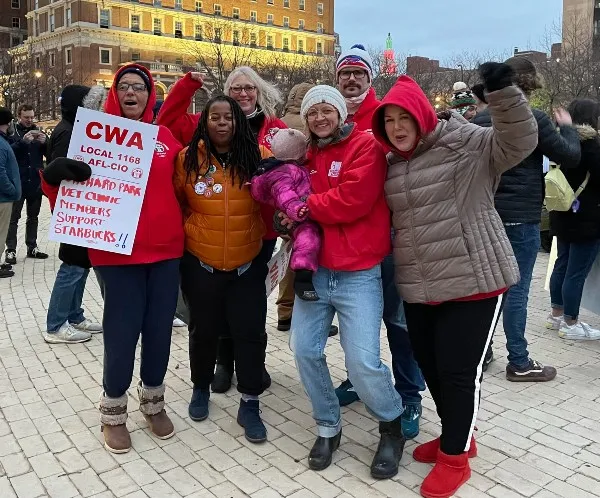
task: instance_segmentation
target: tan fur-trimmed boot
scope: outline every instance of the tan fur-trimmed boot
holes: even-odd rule
[[[119,454],[128,452],[131,448],[131,439],[126,425],[127,417],[127,403],[128,399],[126,394],[118,398],[109,398],[103,393],[99,407],[101,415],[101,421],[105,444],[105,448],[110,452]]]
[[[164,399],[165,388],[164,384],[158,387],[151,388],[143,386],[141,382],[138,385],[138,393],[140,404],[140,410],[144,416],[153,435],[158,438],[163,440],[171,438],[175,433],[174,426],[164,409],[165,404]]]

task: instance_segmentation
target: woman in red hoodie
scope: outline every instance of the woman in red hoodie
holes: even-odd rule
[[[412,79],[402,75],[373,116],[373,131],[376,138],[392,151],[388,156],[389,167],[385,184],[386,199],[393,213],[395,280],[399,293],[403,297],[408,329],[414,353],[435,403],[442,427],[441,437],[416,447],[413,454],[415,461],[436,464],[421,486],[421,495],[430,498],[448,498],[470,477],[469,457],[475,457],[477,450],[472,437],[478,413],[484,356],[502,307],[502,296],[519,278],[518,268],[500,218],[494,207],[494,194],[502,173],[515,166],[532,152],[537,144],[537,125],[524,95],[512,82],[512,70],[504,64],[485,63],[480,70],[486,89],[493,128],[481,128],[468,122],[457,113],[450,113],[439,119],[424,93]]]
[[[224,86],[224,93],[234,99],[241,107],[260,146],[270,149],[271,141],[277,129],[287,128],[286,124],[276,117],[276,107],[283,101],[278,89],[263,79],[250,67],[242,66],[235,69],[228,77]],[[187,110],[191,105],[195,92],[202,88],[203,82],[200,73],[190,72],[175,84],[161,108],[157,118],[157,123],[168,128],[184,146],[189,145],[198,126],[200,114],[188,114]],[[213,391],[219,393],[226,392],[231,386],[231,380],[234,370],[234,351],[232,338],[228,334],[219,341],[217,365],[213,382],[211,386]],[[264,204],[260,208],[267,229],[260,254],[256,259],[256,263],[262,263],[265,279],[268,271],[267,264],[273,253],[278,235],[273,226],[274,208]],[[263,373],[265,388],[270,386],[270,378],[266,371]],[[265,295],[264,308],[266,315],[267,299]],[[265,332],[264,343],[266,349],[267,339]]]
[[[405,441],[401,428],[402,399],[395,389],[390,371],[380,360],[380,331],[383,309],[381,262],[390,251],[390,214],[383,195],[386,166],[384,151],[371,134],[357,130],[354,124],[344,125],[347,115],[346,101],[338,90],[328,86],[317,86],[308,91],[302,103],[301,114],[310,131],[310,147],[307,167],[310,173],[312,194],[307,199],[309,217],[320,225],[323,232],[318,271],[313,275],[313,284],[321,300],[310,302],[297,299],[292,319],[290,341],[302,383],[311,401],[319,435],[308,457],[309,468],[321,471],[330,465],[333,453],[340,444],[342,425],[339,401],[335,393],[324,353],[331,323],[336,312],[339,318],[342,345],[349,377],[360,397],[373,415],[379,420],[380,442],[371,466],[371,475],[379,480],[396,476]]]
[[[179,282],[179,262],[183,253],[184,239],[182,215],[172,182],[175,162],[181,147],[166,127],[160,127],[131,256],[89,249],[89,259],[102,277],[105,289],[103,322],[104,336],[104,350],[103,393],[100,403],[101,422],[106,448],[113,453],[126,453],[131,447],[131,440],[126,426],[128,391],[132,380],[136,347],[141,332],[141,350],[140,381],[137,387],[141,410],[151,431],[157,438],[166,439],[174,435],[174,427],[164,409],[164,379],[169,361],[172,323],[177,301]],[[105,105],[105,113],[152,124],[156,95],[152,77],[146,68],[133,64],[121,68],[116,74]]]

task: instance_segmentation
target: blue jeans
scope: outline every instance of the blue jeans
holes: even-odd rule
[[[290,343],[302,383],[312,404],[314,417],[320,437],[334,437],[341,429],[340,407],[332,382],[324,352],[330,327],[335,313],[337,312],[340,326],[340,341],[345,354],[345,361],[350,381],[369,411],[380,421],[393,421],[403,413],[402,400],[393,385],[391,373],[380,357],[380,328],[383,310],[381,267],[377,265],[369,270],[349,272],[333,271],[320,267],[313,277],[313,284],[320,297],[320,301],[310,302],[296,299],[292,318]]]
[[[540,223],[525,223],[517,225],[506,225],[505,229],[519,267],[520,281],[507,291],[503,313],[503,324],[506,337],[506,345],[508,352],[508,363],[520,370],[529,364],[529,354],[527,348],[528,343],[525,337],[527,318],[528,296],[534,267],[540,245]]]
[[[600,240],[578,243],[570,243],[558,239],[558,254],[550,282],[550,289],[552,308],[564,310],[565,319],[577,320],[585,281],[600,250]]]
[[[62,263],[57,273],[49,304],[47,318],[47,331],[51,333],[56,333],[64,323],[68,321],[73,324],[77,324],[84,321],[84,311],[81,306],[84,292],[89,270],[76,266]]]
[[[401,396],[405,404],[420,404],[422,399],[420,392],[425,390],[425,384],[419,367],[414,357],[406,324],[406,320],[402,300],[398,293],[394,280],[394,264],[393,257],[390,253],[381,264],[381,271],[384,303],[383,318],[387,331],[388,340],[392,358],[392,367],[396,390]]]

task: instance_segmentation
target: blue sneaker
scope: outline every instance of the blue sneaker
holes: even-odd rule
[[[404,412],[402,413],[401,420],[402,433],[406,439],[414,439],[419,433],[419,425],[422,412],[422,407],[420,403],[413,403],[411,404],[406,404]]]
[[[267,441],[267,431],[260,417],[259,400],[251,400],[247,401],[241,400],[237,418],[237,423],[245,429],[245,436],[248,441],[254,443],[261,443]]]
[[[334,390],[338,399],[341,407],[347,406],[360,399],[353,387],[353,385],[349,379],[348,379],[341,383],[339,387]]]
[[[196,389],[196,387],[193,391],[192,397],[188,408],[188,412],[191,419],[195,421],[203,421],[208,417],[209,411],[208,407],[210,395],[210,389]]]

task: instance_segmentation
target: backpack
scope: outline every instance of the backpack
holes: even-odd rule
[[[587,185],[590,178],[590,173],[588,172],[585,179],[575,193],[561,170],[559,165],[551,164],[550,171],[545,176],[545,203],[548,211],[558,211],[565,212],[570,210],[577,199]]]

